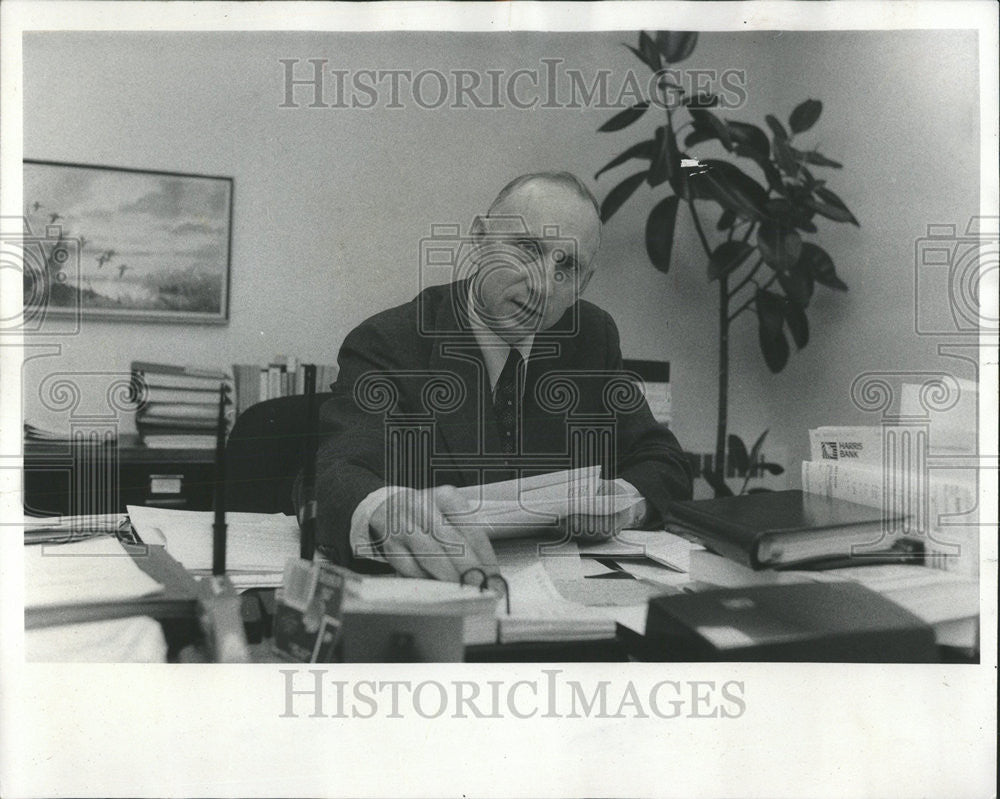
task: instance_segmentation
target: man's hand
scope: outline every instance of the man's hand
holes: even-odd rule
[[[623,529],[629,528],[643,519],[646,513],[645,499],[610,516],[604,511],[613,508],[613,497],[618,496],[628,497],[630,494],[639,497],[638,491],[627,484],[623,486],[619,481],[602,480],[596,494],[597,499],[591,500],[594,512],[574,514],[563,520],[563,530],[573,539],[595,543],[610,539]]]
[[[467,511],[470,506],[452,485],[420,491],[407,488],[397,490],[373,512],[370,523],[372,541],[379,545],[386,560],[401,576],[426,577],[458,582],[463,573],[472,568],[481,568],[487,575],[499,572],[497,560],[484,528],[473,525],[464,525],[448,520],[445,515]]]

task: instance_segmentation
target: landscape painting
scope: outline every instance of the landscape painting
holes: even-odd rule
[[[132,320],[195,323],[225,323],[228,319],[231,219],[233,182],[231,178],[24,160],[25,251],[24,310],[26,318],[37,313]]]

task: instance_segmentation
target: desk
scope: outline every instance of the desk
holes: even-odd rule
[[[151,505],[192,510],[210,510],[212,506],[214,471],[214,450],[180,449],[153,449],[143,446],[136,435],[122,435],[116,445],[99,446],[83,443],[26,441],[24,448],[24,507],[34,515],[84,515],[124,512],[126,505]]]

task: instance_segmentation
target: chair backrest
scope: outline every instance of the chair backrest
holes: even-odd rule
[[[226,447],[227,471],[226,510],[293,514],[292,492],[295,478],[304,464],[308,432],[307,399],[304,395],[294,395],[264,401],[252,406],[239,416],[231,432]],[[331,397],[332,393],[320,393],[316,395],[319,406]]]

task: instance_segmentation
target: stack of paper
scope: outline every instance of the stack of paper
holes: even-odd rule
[[[234,512],[226,514],[227,529],[226,573],[237,589],[280,587],[286,559],[298,556],[300,543],[299,530],[296,518],[282,514],[266,514]],[[136,506],[128,506],[127,510],[133,526],[145,544],[164,541],[167,552],[192,573],[208,573],[212,565],[214,513],[210,512],[188,511]]]
[[[56,546],[37,546],[25,547],[25,607],[30,608],[51,607],[132,600],[161,592],[163,586],[138,568],[123,547],[115,538],[102,537]]]
[[[486,527],[491,540],[499,540],[537,535],[540,531],[556,527],[562,520],[572,516],[610,517],[627,510],[644,500],[639,496],[599,495],[600,477],[600,465],[493,483],[463,487],[457,490],[471,504],[471,512],[450,515],[456,523]]]

